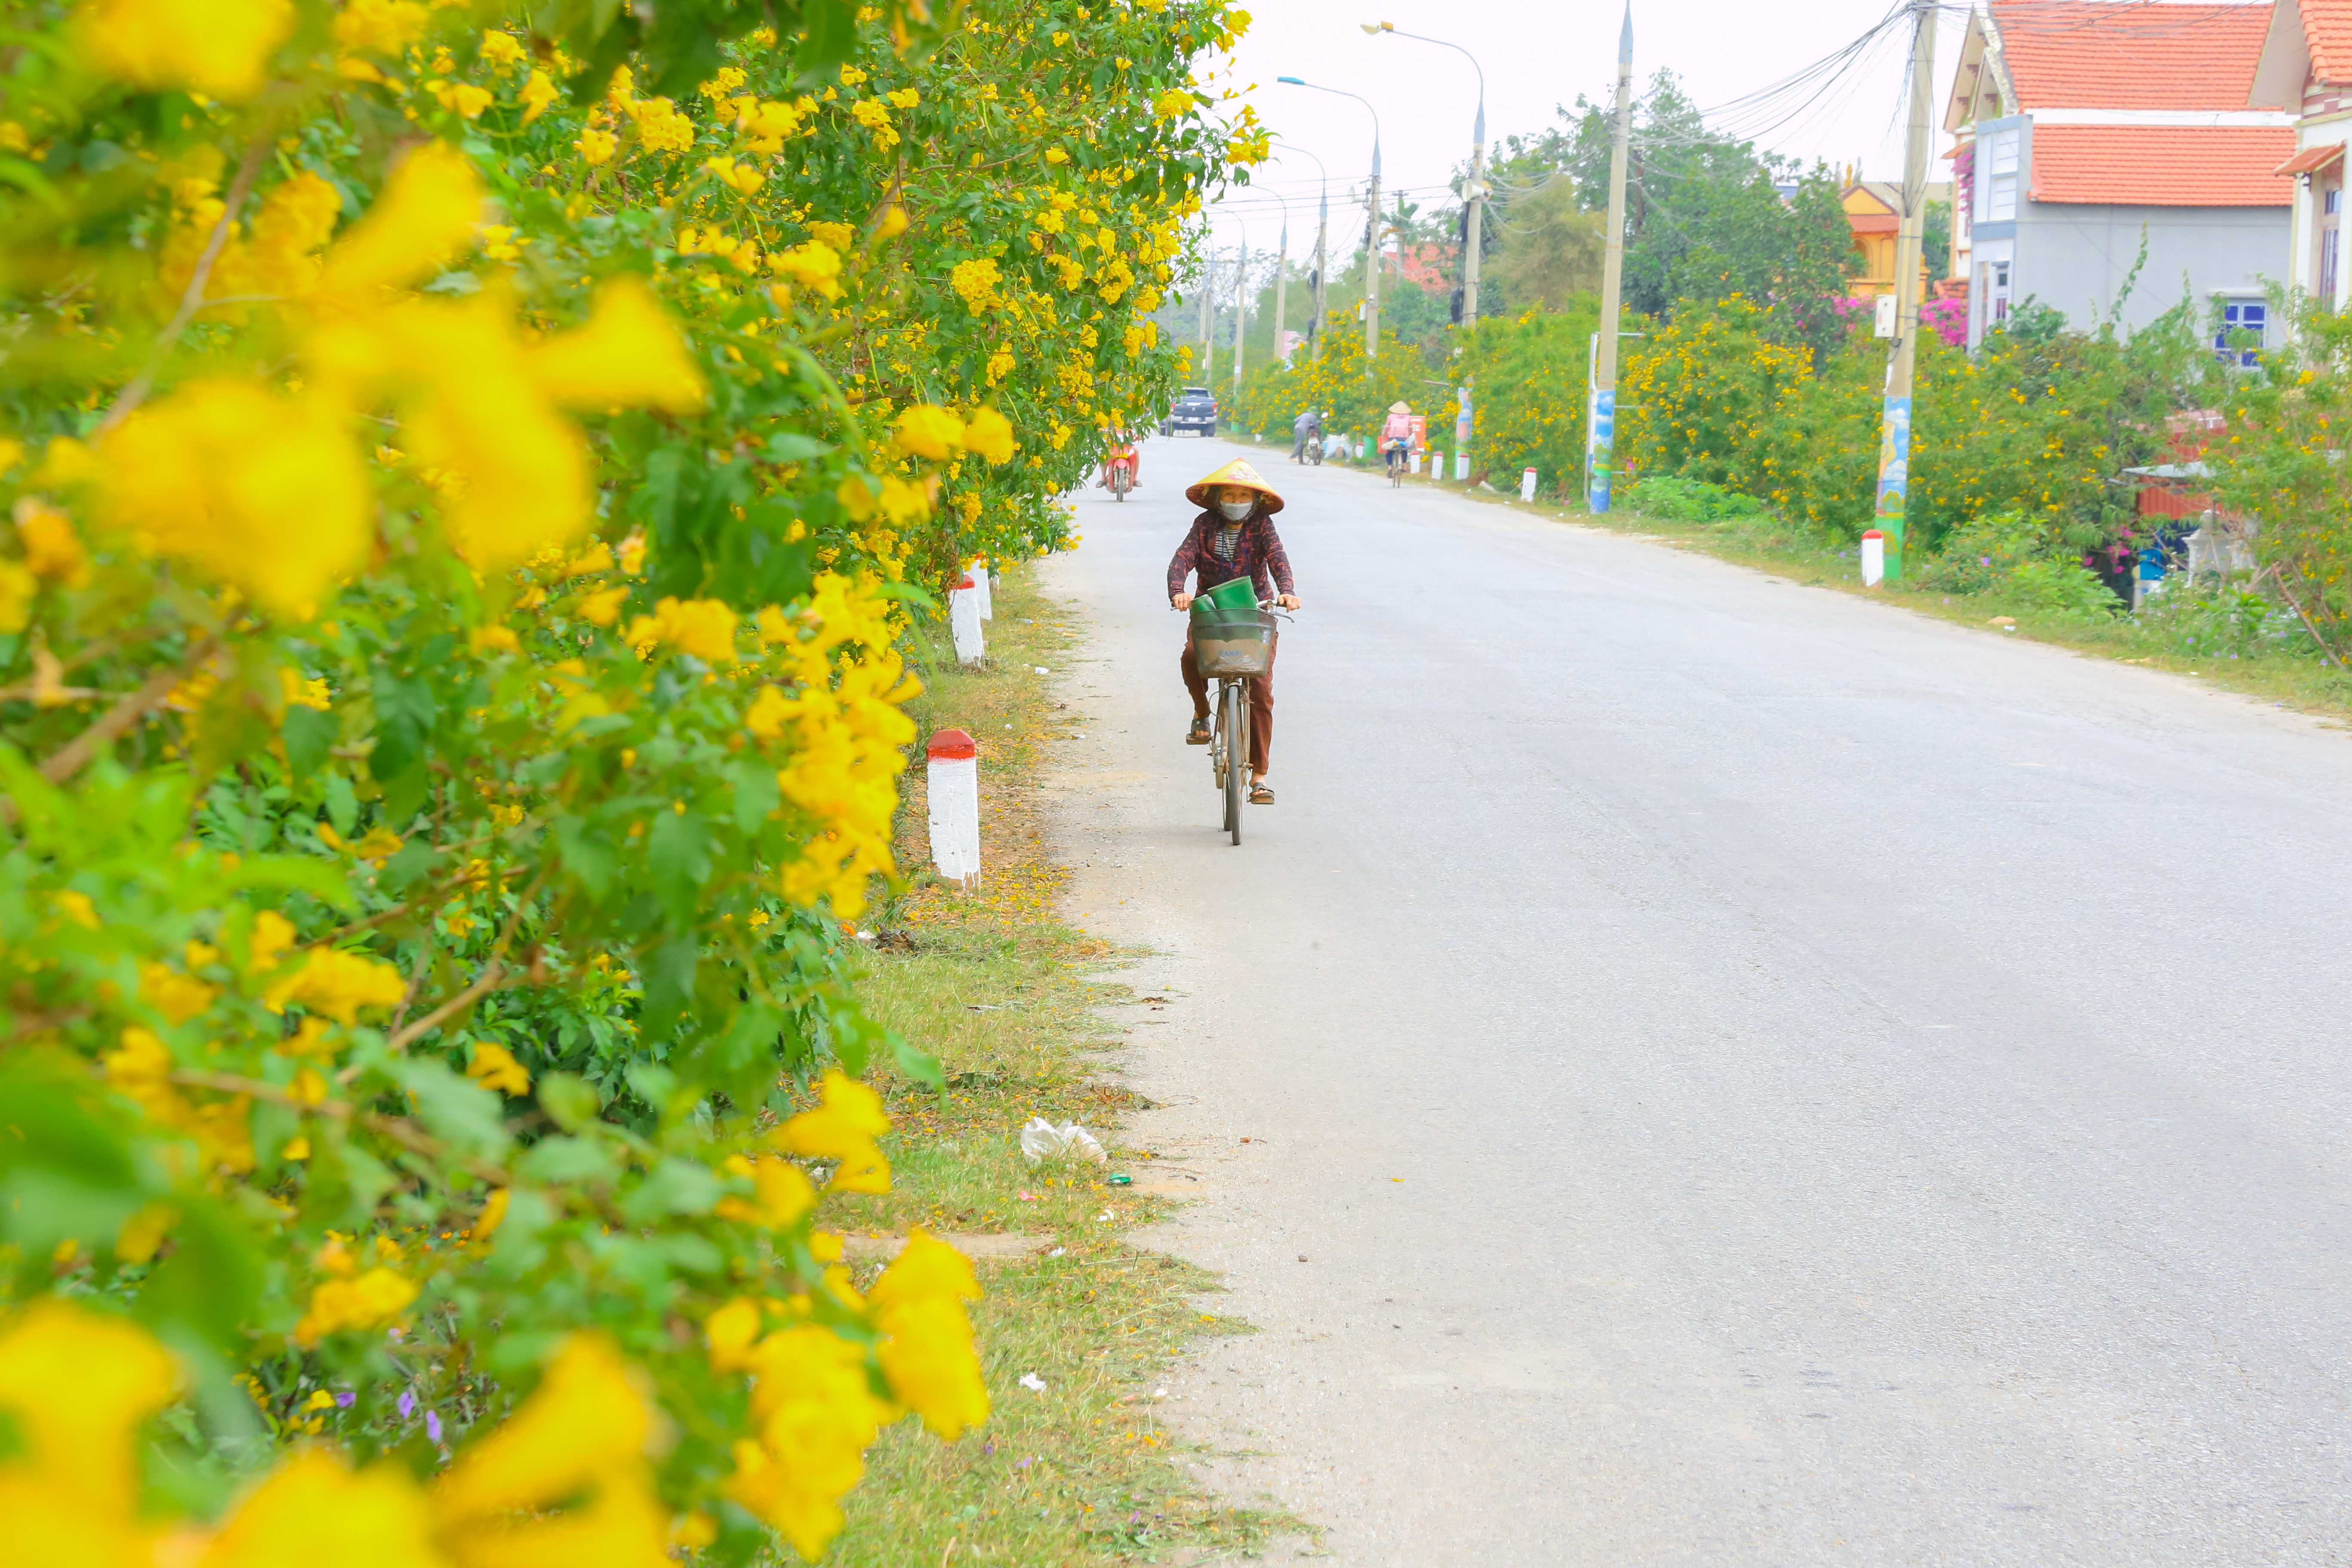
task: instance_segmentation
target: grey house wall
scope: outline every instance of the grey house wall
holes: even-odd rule
[[[2063,312],[2072,326],[2083,329],[2116,309],[2116,298],[2138,253],[2145,225],[2148,257],[2121,311],[2120,325],[2136,330],[2181,300],[2185,286],[2201,320],[2214,293],[2259,298],[2267,274],[2275,275],[2290,251],[2290,207],[2201,207],[2095,205],[2024,201],[2015,223],[2014,304],[2031,297]]]

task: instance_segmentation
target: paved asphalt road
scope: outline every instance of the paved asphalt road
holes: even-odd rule
[[[1087,660],[1058,678],[1087,739],[1065,745],[1058,813],[1081,924],[1161,953],[1130,973],[1168,1005],[1138,1009],[1132,1080],[1163,1107],[1140,1120],[1196,1204],[1158,1240],[1226,1273],[1221,1305],[1263,1331],[1217,1342],[1170,1384],[1179,1423],[1248,1457],[1222,1470],[1235,1496],[1271,1499],[1325,1527],[1331,1563],[1369,1564],[2352,1563],[2352,740],[2307,720],[2166,676],[2033,647],[1622,538],[1247,448],[1292,500],[1279,521],[1307,605],[1278,654],[1277,805],[1251,808],[1241,848],[1223,841],[1202,752],[1181,745],[1181,626],[1160,593],[1165,563],[1191,517],[1178,487],[1242,448],[1165,438],[1148,443],[1136,499],[1080,498],[1084,546],[1045,568],[1092,630]]]

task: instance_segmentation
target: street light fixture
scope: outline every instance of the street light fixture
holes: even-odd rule
[[[1475,326],[1477,318],[1481,252],[1483,248],[1483,208],[1486,193],[1483,179],[1484,134],[1484,69],[1466,48],[1445,41],[1400,31],[1388,22],[1360,25],[1364,32],[1376,37],[1383,32],[1454,49],[1470,61],[1478,79],[1478,100],[1474,130],[1474,155],[1466,198],[1463,325]]]
[[[1379,321],[1379,270],[1378,258],[1380,223],[1381,141],[1379,117],[1370,101],[1360,95],[1312,83],[1294,76],[1277,77],[1278,82],[1346,97],[1363,104],[1372,118],[1374,133],[1369,204],[1370,217],[1367,272],[1366,356],[1368,375],[1377,353]]]

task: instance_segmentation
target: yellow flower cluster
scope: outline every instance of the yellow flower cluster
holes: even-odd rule
[[[141,1513],[134,1456],[137,1427],[179,1392],[176,1363],[142,1329],[76,1305],[47,1299],[0,1326],[0,1407],[14,1420],[20,1443],[0,1464],[0,1562],[96,1568],[145,1568],[158,1561],[203,1564],[201,1568],[277,1568],[292,1562],[379,1564],[383,1568],[523,1568],[557,1562],[653,1568],[670,1563],[671,1516],[654,1493],[647,1459],[659,1428],[635,1373],[604,1340],[574,1335],[555,1353],[537,1388],[504,1424],[467,1447],[430,1488],[420,1487],[394,1464],[355,1472],[331,1447],[306,1448],[290,1457],[212,1529],[155,1524]]]
[[[306,1348],[316,1345],[324,1335],[348,1330],[376,1330],[394,1322],[418,1297],[419,1286],[386,1265],[400,1258],[397,1247],[380,1237],[375,1251],[381,1262],[363,1270],[342,1237],[331,1235],[314,1260],[316,1267],[329,1276],[314,1289],[306,1312],[294,1330],[294,1339]]]
[[[357,432],[358,417],[388,401],[398,408],[410,451],[446,479],[446,524],[454,545],[479,568],[504,566],[580,532],[591,513],[591,471],[583,440],[561,410],[636,405],[684,411],[700,404],[703,384],[678,336],[641,284],[607,284],[587,326],[535,342],[519,335],[507,300],[491,292],[466,303],[428,302],[402,292],[473,237],[482,199],[479,181],[462,156],[435,143],[410,155],[367,217],[319,258],[310,252],[326,235],[318,181],[306,175],[274,192],[236,263],[295,301],[288,310],[310,374],[298,391],[241,377],[195,381],[135,415],[101,440],[87,473],[102,522],[145,548],[188,562],[278,613],[304,616],[324,590],[364,560],[373,542],[372,487]]]
[[[905,766],[904,746],[914,738],[914,725],[899,707],[919,689],[896,649],[892,602],[879,595],[877,581],[825,573],[817,576],[806,613],[791,618],[772,605],[759,617],[759,633],[783,683],[761,688],[746,716],[746,727],[763,742],[784,746],[790,755],[776,775],[785,800],[829,826],[803,846],[801,858],[783,868],[782,891],[803,906],[828,898],[836,913],[847,919],[863,910],[868,877],[894,869],[889,843],[898,775]]]
[[[919,1228],[861,1304],[841,1269],[828,1270],[827,1287],[843,1305],[866,1309],[881,1338],[874,1354],[896,1404],[875,1397],[863,1348],[803,1318],[806,1301],[782,1302],[785,1325],[762,1334],[764,1313],[757,1302],[739,1298],[711,1313],[705,1326],[713,1369],[751,1375],[753,1436],[736,1440],[726,1496],[778,1528],[803,1557],[816,1559],[844,1523],[838,1500],[862,1479],[864,1451],[885,1424],[908,1409],[945,1440],[985,1420],[991,1410],[964,1303],[982,1295],[968,1259]],[[835,1163],[831,1189],[879,1193],[888,1189],[888,1169],[874,1140],[887,1127],[877,1096],[836,1072],[824,1079],[820,1107],[792,1118],[772,1140],[787,1153]],[[775,1167],[762,1160],[754,1172]]]

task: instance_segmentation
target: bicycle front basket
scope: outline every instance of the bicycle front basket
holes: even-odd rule
[[[1195,666],[1205,679],[1262,676],[1267,673],[1272,660],[1276,623],[1272,616],[1257,611],[1245,617],[1228,611],[1209,616],[1195,616],[1192,627]]]

